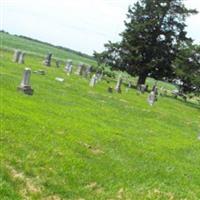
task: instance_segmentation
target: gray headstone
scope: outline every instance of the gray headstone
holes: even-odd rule
[[[43,63],[45,66],[51,66],[51,62],[52,54],[50,53],[48,53],[45,58],[45,59]]]
[[[23,76],[20,86],[19,85],[18,90],[20,90],[24,92],[26,94],[32,95],[33,94],[33,90],[30,85],[31,70],[30,68],[26,68],[25,67]]]
[[[92,72],[92,66],[87,66],[87,69],[86,67],[85,73],[86,77],[90,76],[90,75]]]
[[[24,52],[21,52],[19,56],[18,63],[20,64],[24,64],[24,60],[25,54]]]
[[[41,75],[45,75],[47,73],[43,70],[36,70],[38,71],[34,71],[34,73]]]
[[[147,85],[143,84],[139,85],[138,88],[139,92],[141,92],[143,94],[147,91],[148,87]]]
[[[90,81],[90,85],[89,83],[90,87],[94,87],[95,86],[97,82],[97,78],[96,74],[94,74],[91,79]]]
[[[20,58],[21,51],[17,50],[15,50],[14,53],[13,58],[13,62],[18,62],[19,60],[19,56]]]
[[[154,102],[155,104],[156,99],[156,95],[154,91],[151,91],[148,97],[148,101],[149,105],[153,106]]]
[[[71,74],[73,69],[72,60],[68,60],[67,63],[66,67],[65,65],[65,70],[69,76]]]
[[[82,63],[80,63],[77,68],[77,70],[76,74],[81,76],[82,74],[83,76],[84,68],[84,64]]]
[[[115,89],[116,92],[121,93],[121,88],[122,80],[121,75],[118,79]]]

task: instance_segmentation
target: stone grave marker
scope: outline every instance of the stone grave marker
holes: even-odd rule
[[[153,91],[151,91],[148,97],[148,101],[149,105],[153,106],[154,102],[155,103],[157,96],[156,98],[156,93]]]
[[[21,52],[19,56],[18,63],[20,64],[24,64],[24,60],[25,54],[24,52]]]
[[[47,66],[51,66],[51,62],[52,54],[50,53],[49,52],[46,56],[44,61],[43,62],[44,65]]]
[[[121,90],[122,80],[121,76],[119,76],[115,89],[115,90],[117,93],[121,93]]]
[[[22,51],[16,50],[14,52],[13,58],[13,62],[17,62],[18,63],[21,52]]]
[[[97,82],[97,78],[96,74],[94,74],[91,79],[90,81],[90,85],[89,83],[90,87],[94,87],[95,86]]]
[[[81,62],[78,66],[76,74],[80,76],[83,75],[84,69],[84,64],[82,63]]]
[[[23,76],[20,86],[18,86],[18,90],[20,90],[24,92],[26,94],[31,95],[33,94],[33,90],[30,85],[31,70],[30,68],[26,68],[25,67]]]
[[[66,67],[65,65],[65,70],[67,73],[67,75],[70,75],[72,72],[73,67],[72,62],[72,60],[68,60],[67,63]]]
[[[41,75],[45,75],[47,73],[43,70],[36,70],[38,71],[34,71],[34,73]]]
[[[55,80],[59,82],[64,82],[64,79],[59,77],[56,77]]]

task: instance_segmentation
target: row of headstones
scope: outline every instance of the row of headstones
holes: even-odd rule
[[[25,57],[25,53],[20,51],[21,50],[15,50],[14,53],[13,57],[13,61],[20,64],[24,64]],[[52,54],[47,54],[43,63],[45,66],[51,66],[51,60]],[[59,67],[60,65],[60,61],[58,60],[56,60],[56,66]]]
[[[24,64],[24,61],[25,53],[17,50],[15,50],[13,58],[13,61],[20,64]]]
[[[22,91],[26,94],[32,95],[33,94],[33,90],[30,85],[31,68],[25,68],[24,71],[23,77],[20,86],[17,88]],[[148,103],[152,106],[157,100],[158,89],[156,85],[155,85],[150,93],[148,97]],[[121,93],[121,89],[122,81],[121,75],[118,79],[115,89],[116,92]],[[98,78],[96,74],[94,74],[91,79],[89,85],[92,87],[94,87],[96,84],[98,80]],[[108,90],[108,92],[113,93],[112,88],[109,87]]]
[[[25,68],[24,73],[24,75],[21,83],[18,89],[22,90],[24,93],[29,94],[33,94],[33,90],[30,85],[29,83],[30,81],[31,69],[27,68]],[[88,77],[92,72],[92,66],[90,66],[86,67],[83,63],[80,63],[77,68],[76,74],[81,76]],[[157,99],[158,89],[156,85],[155,85],[152,90],[148,97],[148,101],[150,105],[153,105],[154,103]],[[14,62],[16,62],[22,64],[24,63],[24,59],[25,53],[18,50],[15,50],[14,57]],[[93,74],[93,75],[90,81],[89,86],[93,87],[102,79],[103,75],[103,73],[96,73],[98,74]],[[72,72],[73,67],[72,63],[72,60],[68,60],[66,67],[65,65],[65,70],[69,76]],[[48,53],[43,62],[45,66],[51,66],[52,53]],[[115,87],[115,91],[118,93],[121,93],[121,86],[123,81],[121,76],[119,76],[117,83]],[[148,90],[148,86],[146,85],[139,85],[138,90],[142,93],[143,93]],[[114,92],[112,87],[108,87],[108,92],[110,93]],[[128,88],[129,88],[133,87],[129,81]],[[59,63],[57,62],[56,63],[58,68]],[[43,70],[41,74],[45,74]],[[38,74],[40,71],[39,69]]]
[[[81,62],[78,66],[76,74],[78,75],[82,75],[86,77],[91,74],[92,70],[92,66],[86,66],[82,63]],[[13,58],[13,61],[20,64],[24,64],[25,53],[18,50],[15,50]],[[72,60],[68,60],[66,66],[65,65],[65,70],[69,76],[71,74],[73,69]],[[45,56],[45,58],[43,62],[44,65],[47,66],[51,66],[51,63],[52,55],[53,54],[49,53]],[[60,61],[58,60],[56,60],[56,66],[59,67],[60,65]]]

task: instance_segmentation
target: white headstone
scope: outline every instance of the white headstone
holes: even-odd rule
[[[97,82],[97,78],[96,74],[94,74],[91,79],[90,81],[90,85],[89,83],[90,87],[94,87],[95,86]]]
[[[155,104],[156,99],[156,95],[154,91],[151,91],[148,97],[148,101],[149,105],[153,106],[154,102]]]
[[[18,61],[19,64],[24,64],[24,60],[25,54],[23,51],[22,53],[20,53]]]
[[[117,83],[115,88],[116,92],[121,93],[121,88],[122,80],[121,75],[118,79]]]
[[[78,66],[76,74],[79,75],[83,75],[84,65],[83,63],[80,63]]]
[[[73,66],[72,64],[72,60],[68,60],[67,63],[66,68],[65,66],[65,70],[69,76],[72,72]]]
[[[64,82],[64,79],[59,77],[56,77],[55,80],[60,82]]]

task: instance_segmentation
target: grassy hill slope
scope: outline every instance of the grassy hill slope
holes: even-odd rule
[[[66,61],[67,59],[71,59],[77,63],[81,61],[92,65],[96,65],[96,62],[93,60],[88,58],[82,57],[81,56],[69,51],[63,49],[57,48],[55,46],[48,44],[40,43],[37,41],[31,40],[24,38],[8,34],[4,32],[0,32],[0,38],[1,44],[0,44],[2,48],[6,48],[11,49],[15,48],[17,49],[21,49],[32,54],[36,54],[36,55],[44,57],[44,55],[50,52],[53,54],[53,58],[58,58],[61,60]]]
[[[147,94],[139,96],[135,90],[130,90],[126,93],[124,86],[121,94],[107,94],[108,83],[103,81],[94,88],[88,87],[88,80],[75,75],[67,76],[62,68],[46,67],[42,66],[42,57],[35,55],[26,55],[25,65],[20,65],[12,62],[12,51],[0,50],[0,71],[1,105],[0,113],[1,117],[0,152],[1,165],[0,170],[1,175],[0,182],[0,199],[44,199],[48,200],[67,199],[79,200],[108,199],[153,199],[185,199],[196,200],[200,199],[200,142],[197,138],[200,128],[200,108],[196,105],[165,97],[160,97],[158,102],[151,108],[147,103]],[[35,91],[33,96],[28,96],[16,90],[21,81],[23,70],[25,66],[31,67],[32,71],[42,69],[48,73],[44,76],[32,73],[31,84]],[[18,48],[25,48],[30,51],[40,51],[40,46],[21,46],[21,41],[17,39],[12,44],[16,43]],[[56,56],[66,59],[65,53],[55,49]],[[56,82],[55,77],[65,77],[65,83]],[[11,42],[5,39],[5,44]],[[41,49],[45,46],[41,45]]]

